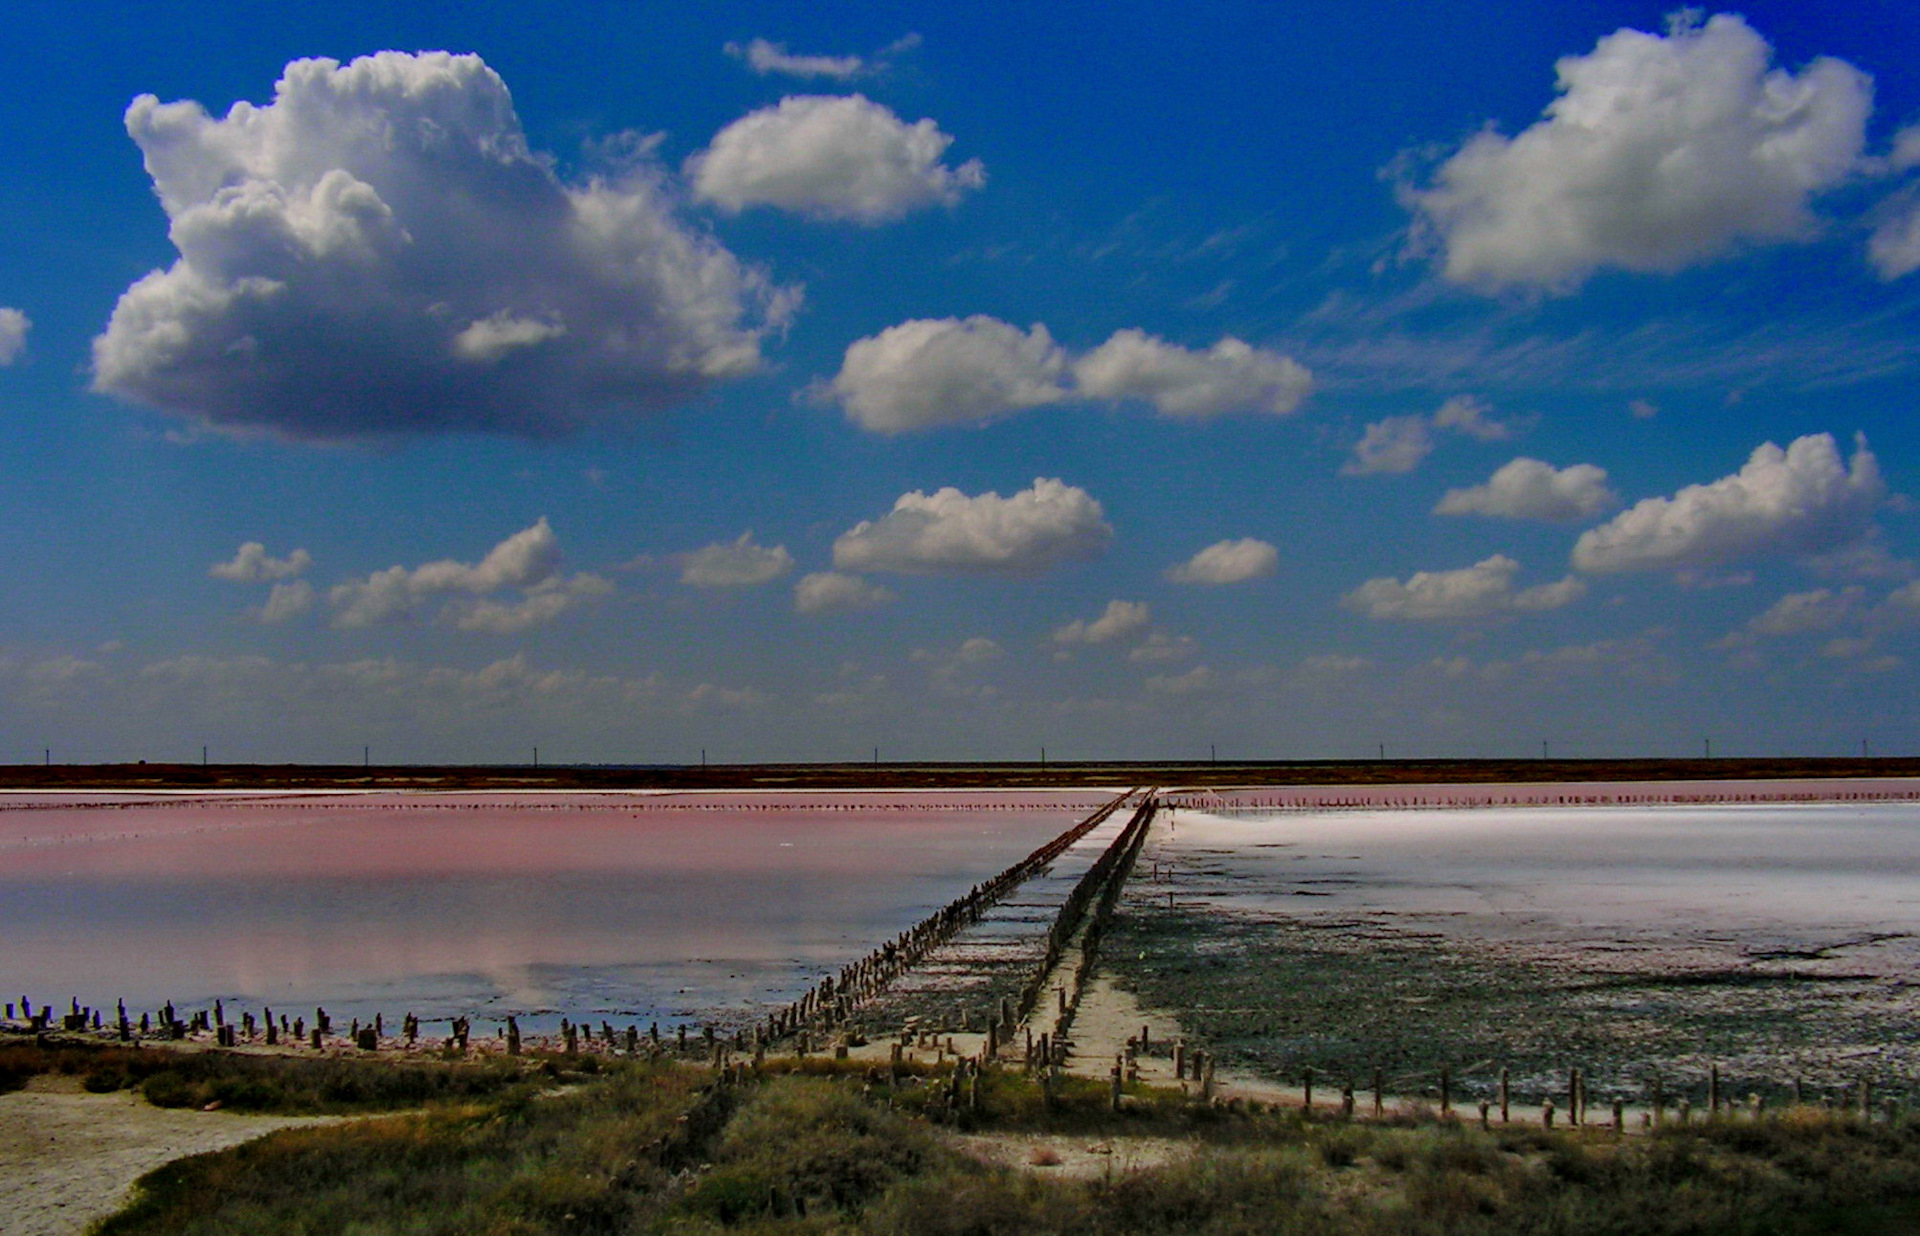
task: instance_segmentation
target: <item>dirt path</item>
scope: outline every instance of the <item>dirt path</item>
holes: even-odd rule
[[[233,1146],[281,1128],[336,1122],[341,1118],[242,1115],[155,1108],[128,1092],[99,1095],[84,1093],[73,1078],[34,1078],[25,1090],[0,1095],[0,1226],[11,1236],[70,1236],[126,1205],[137,1178],[173,1159]]]

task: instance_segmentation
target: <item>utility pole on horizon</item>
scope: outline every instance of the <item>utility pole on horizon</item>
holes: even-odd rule
[[[1542,740],[1541,746],[1542,748],[1542,759],[1546,760],[1550,758],[1549,751],[1549,744],[1547,740]]]

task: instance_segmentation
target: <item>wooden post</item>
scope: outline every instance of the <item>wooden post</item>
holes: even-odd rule
[[[1451,1116],[1451,1088],[1450,1067],[1442,1066],[1440,1073],[1440,1113],[1443,1120]]]
[[[1382,1117],[1384,1113],[1384,1082],[1382,1070],[1377,1066],[1373,1070],[1372,1080],[1373,1100],[1373,1114],[1376,1119]]]
[[[1483,1131],[1490,1131],[1490,1116],[1491,1104],[1489,1100],[1482,1099],[1477,1102],[1480,1126]]]
[[[1184,1080],[1186,1076],[1186,1059],[1187,1051],[1184,1039],[1180,1039],[1175,1042],[1173,1049],[1173,1061],[1177,1080]]]
[[[1500,1072],[1499,1081],[1499,1098],[1500,1118],[1503,1125],[1510,1123],[1510,1070],[1503,1066]]]
[[[1721,1103],[1720,1073],[1718,1064],[1710,1064],[1708,1095],[1709,1119],[1717,1119],[1720,1113]]]
[[[1576,1066],[1569,1071],[1569,1102],[1567,1112],[1568,1127],[1578,1127],[1581,1123],[1581,1072]]]
[[[1341,1116],[1343,1120],[1349,1121],[1353,1118],[1355,1110],[1355,1097],[1353,1085],[1350,1081],[1343,1085],[1341,1093]]]
[[[1612,1102],[1611,1108],[1613,1132],[1617,1135],[1624,1134],[1624,1105],[1622,1100],[1615,1098]]]
[[[1664,1124],[1664,1095],[1662,1078],[1657,1074],[1652,1078],[1651,1089],[1651,1126],[1657,1128]]]
[[[1306,1065],[1303,1069],[1303,1116],[1310,1120],[1313,1114],[1313,1069]]]
[[[1544,1101],[1542,1112],[1542,1123],[1544,1128],[1551,1129],[1553,1125],[1555,1110],[1552,1100],[1550,1098]]]

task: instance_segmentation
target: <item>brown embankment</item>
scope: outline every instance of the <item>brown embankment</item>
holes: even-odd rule
[[[946,789],[1173,784],[1195,786],[1319,784],[1360,785],[1591,781],[1637,781],[1920,776],[1920,758],[1773,757],[1704,759],[1283,761],[1223,762],[1047,762],[822,763],[691,766],[392,766],[119,764],[0,766],[0,790],[106,789],[440,789],[444,790],[785,789]]]

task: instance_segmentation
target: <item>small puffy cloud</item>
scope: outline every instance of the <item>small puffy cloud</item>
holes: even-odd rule
[[[1437,515],[1478,515],[1555,522],[1588,519],[1619,504],[1618,496],[1607,486],[1607,471],[1592,464],[1575,464],[1561,470],[1535,458],[1519,457],[1498,469],[1484,485],[1448,491],[1434,509]]]
[[[1146,402],[1167,417],[1200,420],[1238,412],[1291,413],[1312,390],[1312,375],[1292,358],[1227,337],[1203,351],[1187,349],[1132,328],[1118,331],[1100,346],[1072,361],[1041,323],[1027,331],[986,315],[907,321],[849,345],[838,376],[813,388],[816,399],[840,404],[853,421],[872,431],[898,433],[957,423],[982,423],[1071,398]]]
[[[1199,551],[1191,558],[1170,568],[1165,577],[1173,583],[1207,585],[1226,585],[1271,575],[1277,570],[1278,556],[1276,546],[1255,538],[1222,540]]]
[[[960,645],[955,654],[957,661],[968,664],[981,664],[998,659],[1005,653],[1000,644],[989,638],[976,636],[969,638]]]
[[[297,579],[275,583],[269,591],[268,597],[254,615],[260,623],[271,625],[283,624],[310,611],[315,598],[315,591],[309,582]]]
[[[1364,672],[1372,668],[1375,662],[1363,656],[1340,654],[1316,654],[1303,657],[1298,665],[1301,673],[1313,676],[1345,676]]]
[[[1839,590],[1821,589],[1785,595],[1747,623],[1746,629],[1757,636],[1783,637],[1833,629],[1856,614],[1864,595],[1864,588],[1854,587]]]
[[[1102,614],[1093,620],[1075,620],[1055,630],[1052,639],[1060,645],[1096,645],[1130,638],[1145,632],[1149,622],[1149,606],[1145,603],[1115,599],[1109,602]]]
[[[795,585],[795,609],[802,614],[845,612],[873,609],[896,600],[897,596],[892,590],[852,574],[835,571],[807,573]]]
[[[1178,675],[1154,675],[1146,679],[1144,686],[1149,693],[1160,695],[1179,696],[1203,693],[1212,690],[1216,683],[1216,676],[1208,666],[1200,665]]]
[[[1432,422],[1435,428],[1448,430],[1485,442],[1509,440],[1513,435],[1512,427],[1493,418],[1491,405],[1479,398],[1471,395],[1457,395],[1447,399],[1435,413]]]
[[[844,81],[860,76],[868,68],[862,57],[856,55],[838,56],[790,54],[785,45],[760,38],[754,38],[743,45],[736,42],[729,42],[723,46],[726,54],[745,62],[752,71],[762,76],[777,74],[805,78],[821,77]]]
[[[129,286],[93,347],[93,387],[219,429],[321,441],[464,430],[541,437],[629,419],[680,402],[759,368],[762,336],[785,323],[796,298],[677,216],[664,172],[642,153],[606,175],[562,182],[552,160],[528,146],[505,83],[476,55],[380,53],[344,65],[324,58],[290,62],[267,104],[238,103],[223,117],[194,104],[137,97],[125,117],[167,216],[178,260]]]
[[[1305,367],[1278,352],[1253,347],[1236,338],[1224,337],[1206,351],[1189,350],[1137,329],[1123,329],[1074,363],[1074,375],[1080,393],[1091,398],[1147,401],[1162,415],[1201,420],[1242,411],[1286,415],[1296,410],[1313,389],[1313,377]]]
[[[517,316],[508,310],[500,310],[487,317],[475,320],[452,338],[453,350],[464,359],[484,363],[493,363],[519,349],[535,347],[566,334],[565,328],[559,321]]]
[[[1516,590],[1513,584],[1521,564],[1503,555],[1495,555],[1464,569],[1417,572],[1404,581],[1386,577],[1370,579],[1342,599],[1345,606],[1374,620],[1415,621],[1462,621],[1515,612],[1545,611],[1563,607],[1585,595],[1585,583],[1571,576],[1554,583]]]
[[[794,559],[784,546],[765,547],[754,542],[750,530],[733,541],[712,543],[680,557],[681,583],[698,588],[735,588],[759,586],[783,577],[793,569]]]
[[[517,599],[458,599],[450,603],[442,618],[461,630],[501,635],[514,634],[545,625],[584,602],[604,596],[613,591],[611,583],[598,575],[580,573],[569,577],[552,576],[533,586]]]
[[[1390,417],[1368,424],[1361,439],[1354,448],[1353,457],[1340,469],[1343,475],[1403,474],[1414,470],[1434,450],[1434,442],[1426,418],[1416,415]]]
[[[1403,197],[1444,251],[1444,275],[1452,281],[1493,289],[1517,286],[1569,291],[1603,266],[1639,272],[1671,272],[1717,257],[1739,243],[1794,240],[1812,232],[1811,195],[1842,180],[1858,163],[1871,104],[1871,79],[1842,60],[1818,57],[1797,74],[1771,67],[1771,46],[1739,16],[1721,14],[1699,25],[1696,14],[1682,13],[1664,36],[1625,28],[1601,39],[1589,55],[1564,57],[1556,65],[1558,95],[1541,120],[1511,139],[1487,127],[1439,166],[1430,185],[1403,190]]]
[[[1671,497],[1647,498],[1602,525],[1583,533],[1573,550],[1575,568],[1593,573],[1641,570],[1700,570],[1766,554],[1812,555],[1858,541],[1869,532],[1872,516],[1887,495],[1875,456],[1858,439],[1850,470],[1831,433],[1800,437],[1784,450],[1771,442],[1760,445],[1739,472],[1709,483],[1687,486]]]
[[[1868,260],[1883,280],[1897,279],[1920,268],[1920,195],[1906,194],[1894,200],[1883,212],[1868,240]]]
[[[1027,331],[987,316],[975,315],[967,318],[919,319],[901,323],[849,345],[838,375],[823,388],[822,394],[843,406],[849,418],[868,430],[897,433],[956,423],[981,422],[1062,400],[1067,394],[1061,383],[1068,360],[1042,324]]]
[[[586,601],[611,592],[610,583],[586,572],[569,577],[559,574],[561,556],[557,537],[544,517],[531,526],[505,539],[474,565],[445,559],[410,569],[397,565],[331,589],[327,597],[334,610],[333,626],[344,628],[363,628],[414,620],[427,604],[448,598],[440,617],[460,629],[497,634],[513,633],[546,623]]]
[[[1183,660],[1198,652],[1198,642],[1189,636],[1172,634],[1155,630],[1128,653],[1128,660],[1137,663],[1157,663]]]
[[[0,368],[12,364],[24,350],[27,336],[32,323],[25,313],[18,309],[0,306]]]
[[[1642,420],[1651,419],[1658,415],[1659,410],[1657,406],[1650,401],[1643,398],[1637,398],[1628,402],[1628,414],[1635,419]]]
[[[857,94],[850,96],[794,96],[743,117],[717,133],[709,147],[689,158],[686,169],[697,196],[735,214],[752,206],[770,206],[820,220],[845,220],[871,225],[889,221],[926,206],[957,204],[964,193],[985,185],[984,166],[976,158],[952,168],[941,161],[953,139],[928,118],[908,125],[889,108]]]
[[[1341,468],[1342,475],[1388,475],[1412,472],[1436,448],[1435,431],[1444,431],[1470,437],[1482,442],[1505,441],[1514,435],[1514,426],[1493,418],[1491,405],[1473,395],[1458,395],[1449,398],[1429,417],[1414,415],[1393,416],[1368,424],[1349,461]]]
[[[898,498],[890,512],[876,520],[862,521],[835,539],[832,563],[841,570],[936,574],[1033,575],[1066,563],[1089,560],[1104,552],[1113,535],[1100,503],[1084,490],[1057,479],[1037,478],[1031,487],[1004,498],[994,491],[971,496],[951,486],[929,494],[914,490]]]
[[[276,559],[269,555],[263,543],[254,540],[241,544],[233,559],[213,565],[209,570],[210,577],[234,582],[253,583],[288,579],[302,574],[311,566],[312,558],[309,552],[303,548],[296,548],[284,558]]]

